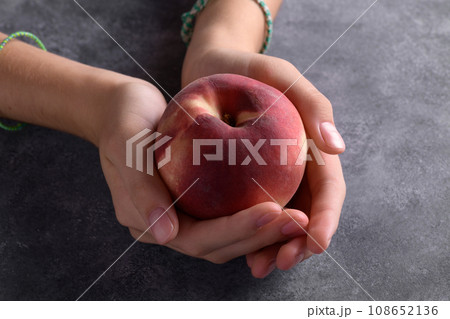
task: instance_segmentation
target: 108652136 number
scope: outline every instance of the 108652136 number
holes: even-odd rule
[[[429,315],[438,315],[438,306],[433,306],[431,307],[426,305],[422,306],[421,305],[413,306],[377,306],[369,305],[369,315],[386,315],[384,316],[393,315],[397,315],[401,316],[406,315],[410,316],[415,315],[421,316],[422,315],[426,316]]]

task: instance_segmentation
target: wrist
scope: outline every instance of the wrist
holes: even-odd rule
[[[238,0],[218,1],[210,0],[206,6],[196,17],[193,35],[190,43],[188,49],[195,50],[203,48],[221,48],[221,47],[254,52],[258,52],[262,44],[265,28],[265,24],[264,17],[261,10],[256,2],[252,0]]]
[[[132,78],[112,72],[89,66],[49,53],[20,41],[13,40],[0,51],[0,116],[21,122],[44,126],[63,131],[79,136],[97,144],[98,140],[98,132],[107,104],[107,100],[115,86]]]
[[[214,47],[220,47],[255,52],[260,52],[267,32],[266,17],[266,9],[274,20],[283,0],[266,0],[261,4],[254,0],[233,0],[221,1],[209,0],[201,12],[196,15],[194,32],[191,41],[191,45],[195,46],[199,45],[210,45]]]
[[[99,145],[99,140],[107,123],[109,116],[114,110],[116,94],[121,88],[129,83],[136,82],[148,83],[145,81],[107,70],[95,68],[91,68],[90,72],[86,72],[86,76],[79,79],[79,81],[84,83],[80,90],[79,96],[83,97],[79,102],[79,108],[74,105],[73,109],[74,113],[69,118],[69,127],[68,132],[87,140],[97,146]]]
[[[218,1],[210,0],[202,11],[196,16],[194,31],[190,43],[188,47],[183,65],[182,78],[182,84],[183,86],[190,82],[193,78],[190,74],[195,71],[197,67],[204,64],[203,58],[212,52],[222,49],[229,49],[238,52],[255,53],[259,52],[264,42],[266,31],[266,27],[265,16],[260,6],[253,0],[238,0]],[[280,0],[265,0],[273,18],[276,16],[282,1]]]
[[[13,40],[0,51],[0,113],[1,117],[60,130],[82,137],[97,145],[99,132],[103,124],[103,120],[110,104],[111,97],[117,87],[126,82],[143,81],[113,72],[89,66],[49,53],[20,41]],[[4,36],[0,32],[0,39]]]

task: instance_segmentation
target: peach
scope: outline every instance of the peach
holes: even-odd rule
[[[166,155],[166,149],[170,147],[170,161],[158,170],[171,193],[178,209],[199,219],[207,219],[229,215],[265,201],[275,201],[282,206],[286,205],[296,191],[304,174],[306,150],[306,136],[300,116],[294,105],[278,90],[261,82],[243,76],[231,74],[217,74],[196,80],[180,91],[168,105],[158,125],[158,132],[171,137],[170,141],[155,151],[156,162],[162,161]],[[179,197],[198,177],[198,181],[179,199]]]

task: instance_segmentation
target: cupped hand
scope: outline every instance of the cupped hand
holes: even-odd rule
[[[305,176],[296,194],[290,204],[294,208],[299,209],[309,216],[310,222],[306,230],[310,236],[299,236],[288,241],[275,243],[264,248],[247,255],[247,262],[255,277],[266,277],[274,268],[274,260],[279,269],[287,270],[299,262],[308,258],[313,254],[322,253],[328,246],[332,236],[337,228],[346,190],[345,183],[339,158],[336,154],[342,153],[345,149],[344,141],[336,129],[334,124],[332,108],[328,99],[322,94],[290,63],[282,59],[265,55],[224,48],[215,48],[204,51],[201,55],[194,58],[190,57],[186,59],[183,67],[182,86],[186,85],[198,78],[219,73],[234,73],[250,77],[270,85],[285,93],[299,111],[308,136],[313,140],[315,145],[319,148],[326,165],[320,165],[315,161],[307,163]]]
[[[143,81],[123,84],[112,96],[104,118],[99,141],[99,149],[102,168],[111,192],[117,219],[123,225],[128,227],[132,236],[142,242],[160,244],[188,255],[208,260],[215,263],[222,263],[239,256],[245,255],[282,241],[305,233],[300,229],[285,234],[280,230],[293,219],[282,212],[279,206],[272,202],[262,203],[226,217],[201,221],[176,211],[171,197],[164,183],[155,169],[153,176],[126,166],[126,141],[144,129],[156,130],[160,118],[167,104],[160,92],[153,86]],[[308,216],[295,209],[290,209],[289,214],[305,229],[308,223]],[[189,191],[195,191],[195,185]]]

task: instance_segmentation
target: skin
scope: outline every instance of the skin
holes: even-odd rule
[[[260,278],[269,274],[276,266],[280,269],[289,269],[302,260],[327,248],[332,235],[336,230],[345,194],[345,185],[338,156],[322,153],[327,165],[321,166],[308,163],[306,169],[307,178],[303,180],[291,208],[282,212],[279,206],[271,202],[262,203],[226,217],[203,221],[199,221],[175,211],[167,189],[160,177],[143,174],[125,166],[125,141],[145,128],[155,130],[167,104],[160,92],[150,83],[113,72],[84,65],[52,54],[16,40],[10,42],[0,53],[0,117],[31,123],[67,132],[88,140],[99,148],[101,165],[112,196],[117,219],[123,225],[129,228],[132,236],[143,242],[161,244],[188,255],[208,260],[215,263],[222,263],[239,256],[246,255],[248,264],[254,276]],[[284,91],[300,74],[294,66],[281,59],[257,54],[262,44],[264,35],[264,19],[261,9],[252,1],[231,0],[225,1],[212,0],[197,19],[194,34],[183,65],[182,82],[183,86],[199,77],[216,73],[236,73],[254,78]],[[303,77],[286,94],[298,109],[308,133],[323,152],[337,154],[344,151],[344,144],[329,143],[337,136],[320,130],[320,123],[333,123],[331,103]],[[150,214],[158,207],[167,209],[167,220],[171,226],[169,233],[161,235],[159,222],[148,231]],[[292,220],[285,211],[312,235],[307,237],[300,227],[286,234],[281,229]],[[282,1],[266,0],[274,17]],[[262,226],[257,222],[265,215],[266,224]],[[0,33],[0,40],[7,37]]]
[[[337,228],[346,190],[340,162],[337,155],[345,150],[345,145],[337,132],[326,131],[322,123],[331,123],[333,129],[334,123],[331,104],[327,98],[322,94],[305,78],[301,77],[286,94],[298,109],[307,132],[321,151],[326,165],[320,166],[313,162],[308,162],[306,169],[307,178],[303,181],[295,198],[289,206],[300,210],[309,216],[310,220],[307,230],[310,236],[302,236],[283,242],[278,242],[246,255],[247,263],[255,277],[266,277],[274,268],[274,263],[281,270],[290,269],[297,263],[321,252],[328,247],[332,237]],[[212,0],[197,18],[193,36],[184,61],[182,79],[183,86],[200,77],[218,73],[235,73],[253,78],[270,85],[284,92],[301,74],[290,62],[274,57],[257,54],[263,42],[264,34],[264,18],[259,7],[252,1],[242,1],[238,0],[220,1]],[[269,7],[274,18],[281,4],[279,0],[269,0],[265,2]],[[337,143],[331,143],[330,134]]]

